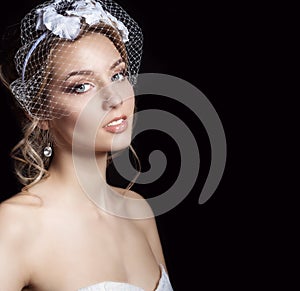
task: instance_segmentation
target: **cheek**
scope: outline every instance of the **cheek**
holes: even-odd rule
[[[60,118],[65,116],[69,117],[71,115],[76,114],[78,115],[87,105],[88,104],[91,97],[83,96],[71,96],[64,94],[58,94],[51,96],[51,102],[50,100],[51,108],[54,117],[56,117]]]
[[[130,111],[131,115],[134,113],[135,105],[135,99],[133,98],[129,98],[131,99],[126,100],[123,105],[125,106],[129,113]]]
[[[59,119],[52,120],[50,124],[55,142],[58,146],[72,146],[72,143],[76,143],[76,146],[86,148],[92,148],[96,141],[96,147],[100,150],[109,151],[114,140],[121,148],[126,146],[131,141],[132,125],[135,103],[134,93],[132,92],[133,97],[124,99],[122,106],[111,110],[117,110],[128,116],[129,125],[127,132],[117,137],[107,133],[102,127],[104,125],[103,121],[112,113],[102,109],[102,101],[98,98],[92,98],[89,104],[88,99],[82,98],[79,102],[75,102],[80,109],[76,112],[70,113],[66,116]],[[80,107],[78,103],[80,103]]]
[[[62,117],[58,119],[55,119],[50,122],[50,126],[51,134],[53,135],[54,141],[57,146],[66,146],[71,144],[72,142],[73,134],[76,122],[77,117],[71,114],[66,117]]]

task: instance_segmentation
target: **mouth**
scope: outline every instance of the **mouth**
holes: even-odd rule
[[[123,115],[124,116],[117,117],[112,120],[107,124],[103,127],[106,131],[113,133],[121,133],[125,131],[127,129],[128,125],[127,116]]]

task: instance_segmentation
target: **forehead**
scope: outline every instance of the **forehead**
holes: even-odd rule
[[[73,42],[64,42],[59,44],[53,49],[51,53],[50,60],[52,70],[57,71],[64,71],[70,69],[92,69],[96,68],[99,70],[107,68],[105,67],[110,67],[112,63],[121,57],[119,52],[113,42],[108,38],[102,34],[90,33]]]

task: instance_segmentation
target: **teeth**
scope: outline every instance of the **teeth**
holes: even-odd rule
[[[119,119],[121,120],[114,121],[110,123],[107,125],[105,126],[107,127],[119,125],[125,120],[123,119]]]

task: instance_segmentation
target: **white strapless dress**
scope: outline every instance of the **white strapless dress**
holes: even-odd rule
[[[110,281],[106,281],[97,284],[82,288],[78,289],[78,291],[145,291],[142,288],[132,285],[128,283],[114,282]],[[155,290],[152,291],[173,291],[169,278],[163,266],[164,265],[160,265],[161,271],[161,276],[157,286]]]

